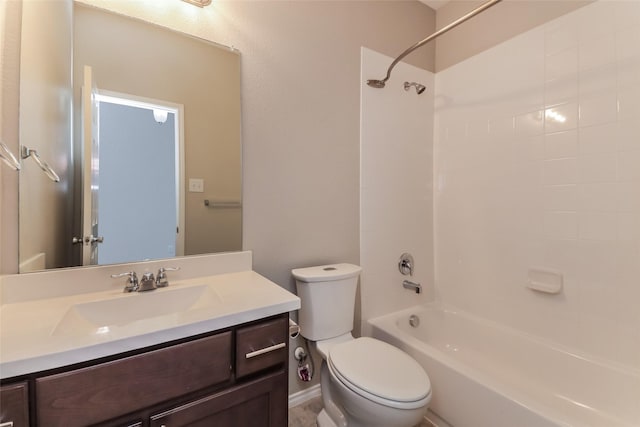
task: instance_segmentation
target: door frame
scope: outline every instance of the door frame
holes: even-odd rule
[[[174,139],[176,143],[175,149],[176,163],[175,177],[176,185],[176,217],[178,222],[177,227],[175,250],[175,256],[183,256],[185,245],[185,155],[184,132],[184,105],[172,102],[112,91],[97,88],[96,102],[105,102],[134,107],[154,110],[155,109],[163,109],[175,115],[175,135]]]

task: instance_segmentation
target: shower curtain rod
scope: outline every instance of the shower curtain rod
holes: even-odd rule
[[[500,2],[501,0],[490,0],[439,30],[405,50],[392,62],[387,71],[385,79],[379,80],[371,79],[366,81],[368,85],[375,88],[384,88],[386,82],[390,77],[392,69],[405,57],[412,52],[432,40],[445,33],[478,14]]]

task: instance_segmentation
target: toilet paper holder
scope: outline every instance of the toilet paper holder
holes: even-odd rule
[[[300,326],[295,322],[291,319],[289,319],[289,335],[290,339],[296,339],[300,334]]]

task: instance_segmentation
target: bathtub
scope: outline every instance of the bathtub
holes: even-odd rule
[[[373,336],[403,349],[417,360],[426,370],[431,380],[433,394],[430,410],[454,427],[536,427],[559,426],[592,427],[640,427],[640,368],[617,365],[579,354],[490,321],[438,304],[432,304],[405,310],[369,320]],[[419,318],[419,325],[413,328],[408,321],[413,314]]]

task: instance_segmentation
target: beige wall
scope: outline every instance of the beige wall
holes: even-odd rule
[[[238,54],[172,31],[159,30],[156,26],[148,25],[91,7],[81,6],[75,8],[74,62],[76,101],[80,98],[82,71],[84,65],[91,65],[99,89],[156,99],[184,105],[186,182],[183,188],[185,192],[185,255],[241,250],[241,209],[233,208],[214,209],[204,206],[204,199],[234,201],[241,200],[240,95],[240,58]],[[205,193],[186,192],[189,177],[204,179]],[[153,210],[154,200],[140,200],[139,205],[131,208],[140,209],[146,204]],[[139,164],[141,168],[154,166],[152,160],[147,164]]]
[[[594,0],[566,0],[554,1],[532,0],[505,0],[474,17],[440,37],[436,41],[436,72],[445,69],[474,55],[548,21],[592,2]],[[485,2],[485,0],[452,0],[437,10],[436,19],[436,25],[439,29],[467,13]]]
[[[51,181],[31,158],[23,159],[20,175],[20,224],[19,233],[20,239],[19,260],[20,264],[40,254],[45,254],[47,268],[66,266],[71,245],[68,216],[70,209],[68,194],[71,160],[69,153],[71,139],[71,33],[68,29],[72,22],[72,1],[42,2],[25,1],[23,5],[22,16],[21,63],[20,76],[20,144],[36,151],[41,158],[48,163],[61,179],[58,183]]]
[[[21,0],[0,3],[0,137],[9,147],[16,157],[18,155],[18,140],[19,130],[18,126],[19,102],[20,41],[22,4]],[[0,202],[0,272],[17,272],[18,260],[18,229],[17,225],[18,207],[18,173],[0,162],[0,189],[1,193]]]
[[[394,57],[434,28],[435,19],[433,10],[415,1],[363,2],[341,1],[218,1],[201,10],[182,2],[167,4],[162,7],[149,7],[153,2],[92,2],[97,5],[139,17],[238,48],[242,53],[242,100],[244,233],[243,248],[254,251],[254,269],[289,289],[293,289],[290,268],[334,261],[359,262],[359,146],[360,46],[366,46]],[[413,53],[407,61],[424,68],[433,69],[433,48]]]

